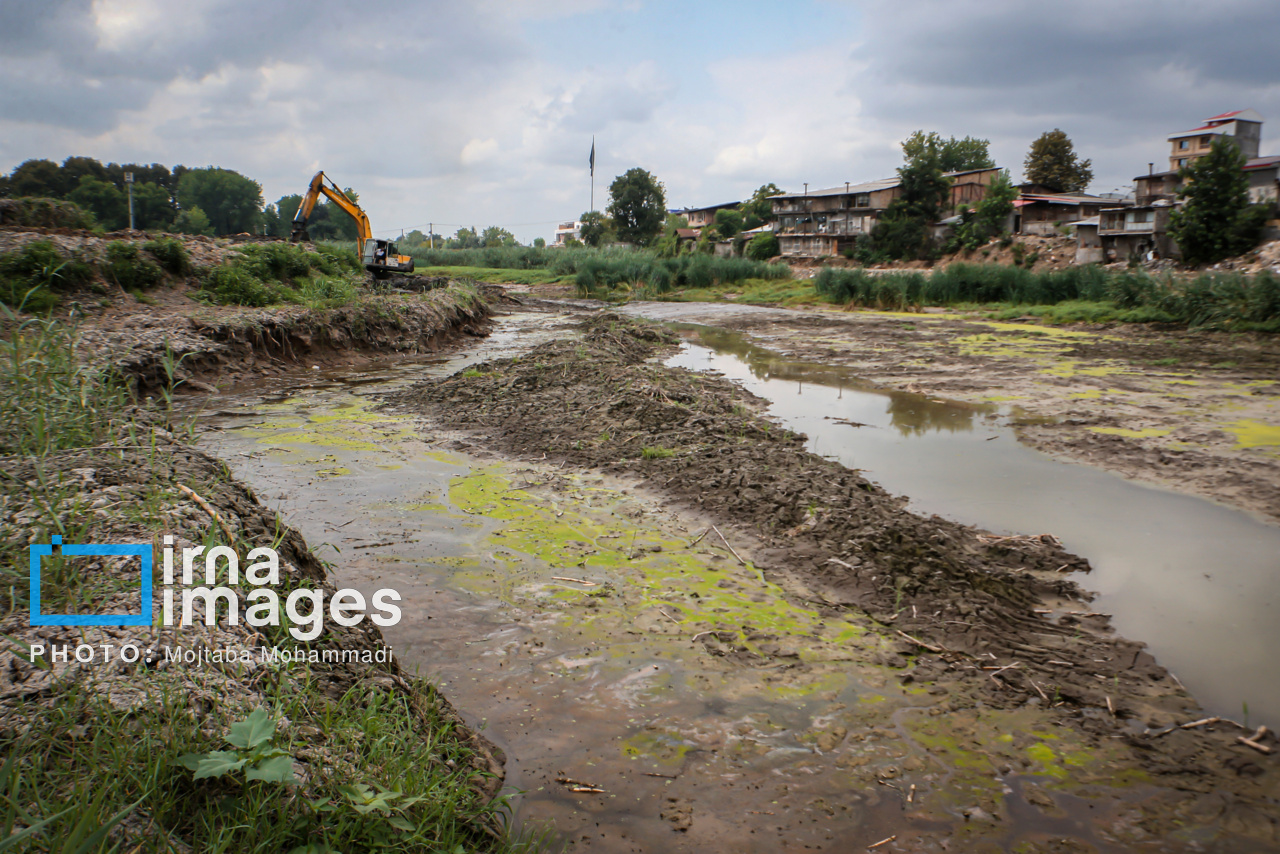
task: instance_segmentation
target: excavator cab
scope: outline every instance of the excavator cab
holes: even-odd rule
[[[411,273],[414,269],[414,259],[410,256],[398,254],[397,246],[389,241],[370,237],[362,241],[361,261],[365,268],[377,278],[381,279],[389,277],[393,273]]]

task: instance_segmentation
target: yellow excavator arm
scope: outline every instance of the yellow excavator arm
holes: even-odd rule
[[[412,257],[398,254],[395,245],[388,241],[374,238],[368,215],[321,170],[314,176],[293,219],[290,234],[290,242],[309,241],[307,225],[321,194],[355,220],[358,234],[358,245],[363,265],[378,278],[385,278],[392,272],[411,273],[415,267]]]

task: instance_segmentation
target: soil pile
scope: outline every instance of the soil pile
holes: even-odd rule
[[[1177,689],[1139,645],[1106,638],[1103,618],[1087,619],[1095,631],[1070,614],[1053,621],[1036,611],[1042,601],[1082,595],[1057,570],[1088,568],[1084,560],[1063,551],[1052,537],[1000,538],[935,517],[925,518],[904,510],[905,500],[890,495],[854,471],[804,450],[805,437],[781,428],[756,414],[761,401],[724,379],[644,362],[656,349],[674,344],[668,332],[605,314],[587,321],[582,342],[551,341],[520,358],[490,362],[444,380],[429,380],[388,397],[393,407],[428,411],[450,425],[483,433],[502,449],[561,457],[577,463],[637,475],[668,493],[754,530],[761,540],[756,563],[797,579],[829,607],[855,606],[911,639],[902,638],[901,653],[929,650],[961,669],[981,658],[1016,658],[1021,666],[990,682],[991,702],[1009,704],[1043,693],[1106,709],[1107,700],[1093,676],[1077,676],[1073,665],[1107,659],[1102,669],[1176,695]]]

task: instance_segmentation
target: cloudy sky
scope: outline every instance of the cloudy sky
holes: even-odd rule
[[[997,161],[1019,180],[1027,147],[1043,131],[1061,127],[1095,166],[1094,192],[1124,189],[1149,163],[1167,164],[1166,136],[1223,111],[1251,106],[1265,116],[1263,154],[1280,153],[1280,5],[1274,0],[1076,0],[1070,4],[1012,0],[734,0],[451,0],[3,0],[0,5],[0,167],[6,173],[26,159],[90,155],[105,161],[223,166],[260,181],[267,201],[300,191],[317,168],[358,191],[379,235],[429,224],[448,235],[461,226],[502,225],[526,243],[589,208],[587,159],[593,134],[597,145],[596,207],[604,208],[611,178],[637,165],[663,180],[670,208],[738,200],[770,180],[789,191],[888,177],[901,162],[899,141],[915,129],[988,138]]]

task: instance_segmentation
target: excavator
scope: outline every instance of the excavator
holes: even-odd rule
[[[397,254],[397,247],[389,241],[373,237],[368,215],[321,170],[314,176],[293,219],[290,234],[290,243],[310,240],[307,230],[307,223],[320,196],[323,195],[353,218],[357,225],[358,241],[362,264],[378,279],[387,279],[394,273],[411,273],[414,269],[413,257]]]

